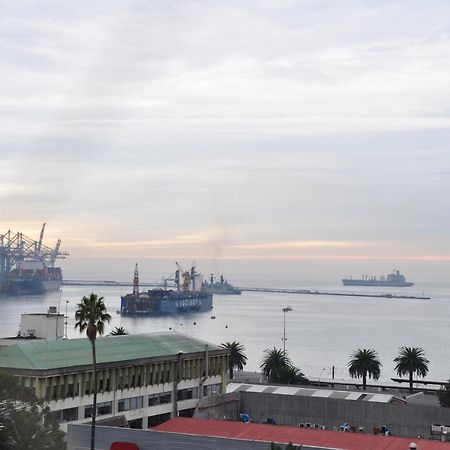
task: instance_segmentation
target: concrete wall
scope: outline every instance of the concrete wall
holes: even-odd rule
[[[358,428],[363,426],[366,432],[372,433],[374,426],[387,426],[393,435],[407,437],[430,436],[430,425],[435,424],[450,424],[450,408],[401,404],[391,404],[323,398],[283,395],[276,395],[268,393],[255,393],[242,391],[240,404],[241,412],[249,413],[254,422],[265,422],[268,417],[273,417],[277,424],[284,425],[297,426],[301,423],[307,423],[323,425],[328,429],[340,426],[344,421]]]
[[[194,414],[194,418],[218,420],[239,420],[240,395],[237,391],[232,393],[224,394],[217,396],[204,398],[200,400]]]

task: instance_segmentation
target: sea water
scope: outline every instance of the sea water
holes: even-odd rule
[[[422,290],[432,300],[384,298],[345,297],[254,292],[244,292],[240,295],[214,296],[214,309],[208,313],[195,313],[173,317],[121,317],[117,312],[120,307],[120,296],[132,289],[125,287],[84,286],[64,286],[61,293],[55,292],[40,296],[0,297],[1,337],[13,336],[18,334],[21,313],[46,312],[49,306],[59,306],[60,312],[67,315],[67,337],[72,338],[81,337],[79,331],[74,329],[76,307],[81,298],[93,292],[104,297],[107,308],[113,319],[106,328],[106,335],[115,327],[122,326],[132,334],[154,332],[178,332],[216,344],[235,340],[243,344],[248,358],[246,370],[258,370],[265,348],[283,348],[284,318],[285,320],[286,350],[293,363],[303,371],[307,376],[329,378],[334,365],[336,378],[348,378],[347,366],[351,353],[360,348],[372,348],[377,351],[383,365],[380,379],[388,380],[395,375],[393,360],[401,346],[422,347],[430,362],[428,380],[446,380],[450,378],[450,285],[425,285],[419,287],[400,289],[389,292],[401,295],[422,295]],[[345,291],[343,287],[322,285],[313,287],[319,290]],[[381,293],[380,288],[355,288],[351,292]],[[283,308],[289,305],[293,310],[283,314]]]

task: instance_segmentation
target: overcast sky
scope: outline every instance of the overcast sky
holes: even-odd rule
[[[443,279],[450,266],[450,3],[445,1],[111,1],[16,1],[3,1],[0,25],[0,233],[10,229],[37,237],[42,222],[47,222],[47,243],[53,245],[58,236],[77,264],[88,258],[109,258],[235,261],[315,261],[344,263],[358,276],[376,260],[381,273],[415,264],[415,270],[440,270]]]

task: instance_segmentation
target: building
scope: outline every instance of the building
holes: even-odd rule
[[[96,342],[98,378],[97,416],[100,423],[123,424],[135,428],[148,428],[176,416],[191,416],[200,398],[224,393],[229,354],[228,350],[175,332],[167,333],[102,337]],[[92,411],[93,378],[91,346],[88,338],[65,340],[29,340],[6,347],[0,348],[0,369],[19,377],[23,385],[34,388],[37,398],[44,400],[61,424],[61,428],[66,431],[68,423],[83,423],[90,422]]]
[[[21,314],[20,331],[20,337],[25,338],[50,339],[62,339],[64,336],[64,329],[65,319],[64,315],[58,312],[56,307],[52,306],[48,308],[47,313],[28,313]]]
[[[208,449],[219,450],[268,450],[272,441],[278,444],[283,448],[290,442],[304,450],[408,450],[414,448],[421,450],[450,450],[450,442],[442,442],[425,439],[375,435],[371,434],[346,432],[262,424],[217,420],[205,420],[182,417],[177,417],[158,426],[149,431],[134,430],[99,426],[96,430],[96,446],[100,449],[110,449],[113,442],[119,441],[133,443],[140,449],[189,450]],[[86,425],[70,425],[67,438],[68,450],[88,449],[90,442],[90,427]]]
[[[239,412],[248,414],[253,422],[262,423],[271,418],[276,424],[296,427],[332,430],[356,431],[362,434],[383,434],[387,431],[394,436],[413,437],[435,437],[431,426],[438,424],[445,425],[450,424],[450,409],[439,406],[437,402],[431,404],[426,397],[436,398],[434,392],[427,394],[417,392],[409,397],[401,398],[382,390],[374,392],[360,390],[324,389],[313,386],[296,386],[268,385],[231,382],[227,387],[227,395],[238,394],[239,399],[235,416]],[[220,408],[203,408],[196,416],[208,419],[219,419]],[[230,409],[229,416],[233,416]]]

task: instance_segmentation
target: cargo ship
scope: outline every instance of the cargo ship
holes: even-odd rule
[[[34,240],[26,236],[22,233],[14,233],[9,230],[7,233],[0,235],[0,291],[12,295],[37,295],[45,293],[49,291],[56,291],[61,289],[63,281],[62,269],[54,266],[57,259],[65,258],[69,253],[60,251],[61,239],[58,239],[55,248],[50,248],[43,244],[43,238],[46,223],[44,223],[38,240]]]
[[[61,289],[63,281],[61,268],[55,267],[47,267],[38,261],[25,261],[21,268],[11,271],[6,286],[6,293],[13,295],[38,295],[50,291],[56,291]],[[38,267],[34,269],[24,269],[29,266]]]
[[[148,290],[144,292],[140,292],[139,283],[139,276],[138,265],[136,264],[134,273],[133,284],[133,292],[125,295],[121,297],[121,305],[119,313],[125,316],[148,316],[175,315],[189,313],[210,311],[213,307],[213,295],[202,289],[202,284],[201,275],[196,272],[195,267],[192,267],[190,271],[183,271],[177,262],[177,269],[173,278],[168,278],[164,280],[164,287]],[[175,285],[173,290],[168,288],[168,281],[173,281]],[[183,280],[181,284],[180,280],[180,275]]]
[[[368,286],[391,287],[410,287],[415,284],[412,282],[407,282],[404,276],[398,270],[394,270],[393,273],[389,274],[386,276],[381,276],[379,279],[374,276],[370,277],[366,275],[359,279],[342,279],[343,286]]]
[[[203,284],[203,289],[207,292],[212,294],[223,295],[241,295],[241,290],[231,285],[228,281],[224,279],[223,275],[220,276],[220,281],[214,281],[214,276],[212,273],[210,276],[210,282],[205,281]]]

